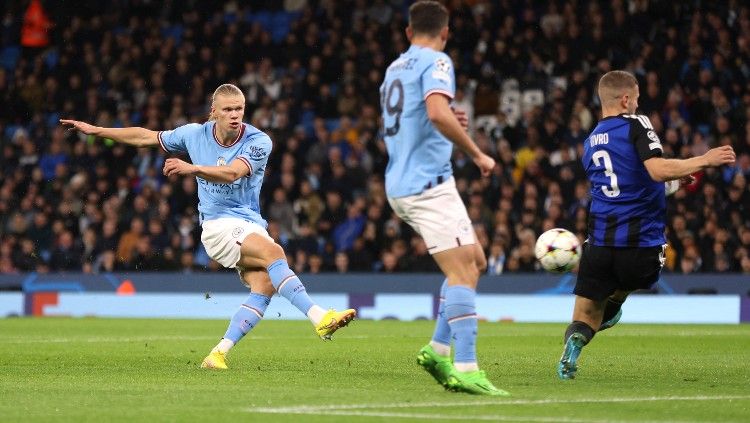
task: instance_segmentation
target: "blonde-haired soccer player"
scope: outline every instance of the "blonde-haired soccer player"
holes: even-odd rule
[[[269,136],[252,126],[242,122],[245,100],[242,91],[234,85],[225,84],[218,87],[213,95],[209,120],[202,124],[192,123],[167,131],[154,131],[139,127],[117,128],[104,128],[73,120],[61,120],[62,124],[69,125],[84,133],[111,139],[137,147],[160,147],[167,153],[188,153],[192,164],[177,158],[167,158],[162,172],[168,176],[175,175],[196,176],[199,189],[199,217],[202,228],[201,240],[210,256],[225,267],[236,268],[243,283],[252,291],[232,318],[224,337],[203,361],[201,367],[226,370],[225,354],[261,320],[274,292],[278,292],[308,317],[320,338],[329,339],[336,330],[348,324],[356,315],[352,308],[341,312],[323,309],[311,300],[300,280],[289,267],[283,249],[266,232],[267,223],[260,214],[259,197],[267,161],[272,148],[272,142]]]

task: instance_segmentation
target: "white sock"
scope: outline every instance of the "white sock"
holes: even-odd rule
[[[430,340],[429,344],[437,354],[444,356],[450,356],[451,350],[451,349],[450,345],[447,345]]]
[[[327,311],[317,305],[313,305],[307,312],[307,316],[313,324],[313,325],[317,326],[320,322]]]
[[[479,370],[478,365],[475,361],[470,363],[454,363],[454,367],[460,372],[470,372]]]
[[[226,354],[235,344],[234,342],[228,339],[224,338],[222,338],[220,342],[212,349],[212,352],[220,352],[224,354]]]

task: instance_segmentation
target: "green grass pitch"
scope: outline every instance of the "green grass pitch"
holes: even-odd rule
[[[34,318],[0,319],[0,421],[306,421],[508,421],[531,422],[733,422],[750,421],[750,326],[621,325],[602,333],[583,351],[577,380],[559,382],[554,371],[561,352],[564,324],[480,323],[479,362],[497,386],[513,393],[512,398],[492,398],[445,392],[415,364],[415,353],[430,338],[432,322],[358,321],[336,334],[333,343],[316,339],[310,325],[303,321],[264,321],[229,356],[230,370],[221,372],[198,369],[198,364],[226,329],[225,321]]]

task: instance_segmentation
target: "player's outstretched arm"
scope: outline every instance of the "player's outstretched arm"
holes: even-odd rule
[[[65,119],[59,119],[63,125],[69,126],[85,134],[104,138],[108,138],[118,142],[137,147],[145,147],[156,146],[159,144],[158,137],[158,132],[139,127],[115,128],[107,128],[91,125],[85,122]]]
[[[176,175],[191,175],[200,177],[210,182],[221,183],[231,183],[247,175],[251,170],[243,160],[235,160],[226,166],[205,166],[195,165],[176,158],[168,158],[165,162],[163,169],[163,174],[167,176]]]
[[[727,164],[734,164],[736,157],[735,153],[731,146],[722,146],[710,150],[703,155],[686,159],[665,159],[661,157],[655,157],[648,159],[643,162],[649,174],[653,180],[663,182],[676,179],[680,179],[707,167],[715,167]]]
[[[425,100],[428,117],[430,120],[441,133],[470,156],[479,168],[483,176],[488,176],[495,166],[495,160],[482,152],[469,136],[456,115],[449,105],[448,98],[441,94],[437,93],[429,95]]]

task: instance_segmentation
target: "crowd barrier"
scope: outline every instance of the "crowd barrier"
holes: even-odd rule
[[[75,273],[0,275],[0,316],[40,316],[166,318],[207,318],[228,319],[248,293],[234,272],[209,273],[159,273],[137,272],[92,275]],[[750,321],[750,276],[737,274],[709,274],[681,275],[665,273],[652,290],[632,296],[625,305],[623,323],[706,323],[733,324]],[[300,275],[308,291],[319,304],[326,307],[358,309],[360,318],[410,320],[435,318],[442,275],[435,274],[355,274]],[[477,299],[477,310],[481,318],[491,321],[545,322],[569,322],[573,304],[572,290],[575,280],[574,274],[558,275],[535,273],[484,276],[480,282]],[[305,319],[303,315],[282,298],[274,298],[264,317],[274,319]]]

